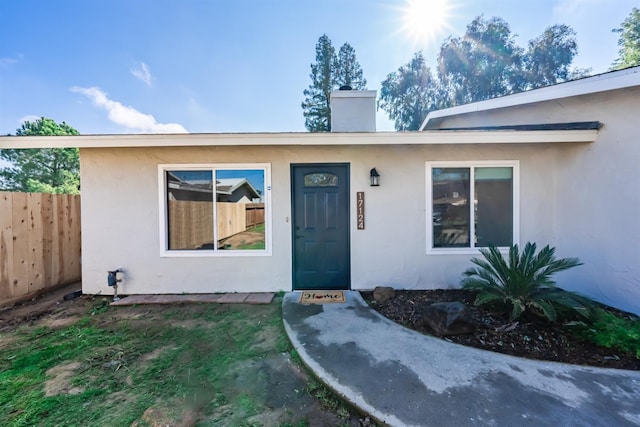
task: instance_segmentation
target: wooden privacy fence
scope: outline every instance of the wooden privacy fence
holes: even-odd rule
[[[81,252],[80,195],[55,195],[49,194],[0,192],[0,303],[10,302],[55,286],[81,280],[80,258]]]
[[[183,201],[169,200],[168,205],[169,229],[169,249],[191,249],[203,247],[213,248],[213,206],[212,202],[192,201]],[[218,241],[239,233],[244,232],[248,228],[264,222],[264,203],[242,203],[218,202],[216,204]]]
[[[265,222],[265,216],[264,203],[251,203],[245,204],[246,214],[246,227],[251,227]]]

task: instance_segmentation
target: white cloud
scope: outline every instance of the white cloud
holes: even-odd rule
[[[13,65],[18,63],[19,62],[23,59],[23,56],[24,55],[20,54],[15,57],[0,57],[0,67],[1,67],[5,68]]]
[[[71,88],[72,92],[81,94],[92,100],[95,105],[106,110],[111,121],[130,130],[142,133],[189,133],[182,125],[175,123],[157,123],[153,115],[141,113],[132,107],[124,106],[119,102],[109,99],[106,93],[97,87],[85,88],[75,86]]]
[[[150,87],[152,86],[152,77],[149,69],[147,65],[143,62],[140,63],[140,68],[138,69],[132,69],[130,70],[134,77],[138,78],[140,80]]]

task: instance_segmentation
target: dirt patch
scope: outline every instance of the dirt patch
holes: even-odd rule
[[[11,306],[0,307],[0,331],[11,330],[16,326],[26,323],[36,322],[47,314],[58,315],[62,317],[69,317],[69,310],[74,310],[78,305],[78,300],[71,300],[65,301],[64,296],[82,287],[79,283],[74,283],[57,289],[48,293],[42,294],[27,301]]]
[[[275,326],[264,326],[262,330],[256,335],[252,348],[258,351],[266,351],[269,349],[274,348],[278,345],[280,333],[280,328]]]
[[[17,341],[17,339],[15,336],[6,334],[0,334],[0,351],[4,348],[8,347]]]
[[[292,362],[287,354],[282,354],[271,357],[237,364],[229,370],[229,388],[239,395],[250,395],[259,400],[254,404],[272,409],[250,416],[247,420],[253,420],[256,425],[280,426],[286,422],[295,423],[304,420],[315,420],[313,425],[322,426],[332,426],[336,425],[353,426],[360,426],[359,420],[355,417],[344,420],[323,409],[319,401],[311,396],[307,390],[308,374]],[[217,425],[222,420],[216,417],[213,424]]]
[[[479,326],[477,333],[445,337],[447,341],[501,353],[533,359],[553,361],[581,365],[623,369],[640,370],[640,360],[631,353],[602,347],[580,339],[563,325],[558,323],[521,319],[517,322],[511,322],[504,314],[492,312],[484,307],[475,307],[474,302],[477,294],[472,291],[456,289],[422,291],[397,291],[394,299],[382,304],[374,303],[372,292],[362,292],[363,298],[378,312],[397,323],[425,334],[437,336],[423,321],[426,307],[435,302],[460,301],[470,309],[472,317]]]
[[[53,396],[66,394],[71,395],[79,394],[83,392],[84,388],[72,385],[71,381],[74,375],[82,366],[79,362],[70,362],[53,367],[46,372],[47,379],[44,386],[46,396]]]
[[[144,363],[154,360],[161,356],[164,353],[170,349],[171,349],[171,346],[165,346],[160,348],[156,349],[149,353],[143,354],[141,357],[141,361]]]
[[[183,427],[188,427],[195,426],[198,418],[197,413],[190,409],[185,409],[185,401],[178,401],[171,407],[159,405],[148,408],[143,414],[140,420],[133,422],[130,427],[164,427],[168,426]]]
[[[66,327],[71,325],[80,320],[81,316],[75,316],[71,317],[51,318],[46,319],[42,319],[39,323],[40,326],[48,327],[54,329]]]

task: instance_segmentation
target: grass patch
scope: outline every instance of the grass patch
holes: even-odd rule
[[[259,241],[252,243],[248,244],[242,243],[238,245],[236,249],[243,250],[254,250],[265,249],[265,241]]]
[[[252,232],[256,232],[260,233],[261,232],[265,232],[265,223],[261,223],[247,229],[246,231]]]
[[[282,325],[278,299],[270,305],[248,306],[242,305],[190,304],[171,306],[111,307],[101,302],[89,307],[81,320],[72,325],[58,329],[43,327],[24,326],[3,335],[10,338],[0,357],[0,426],[52,425],[79,426],[125,425],[180,425],[187,419],[197,420],[197,425],[247,425],[247,419],[272,410],[264,400],[269,394],[269,382],[263,381],[260,390],[248,389],[246,377],[239,386],[237,376],[244,368],[277,358],[291,350]],[[298,410],[285,411],[280,425],[307,426],[309,422],[297,415]],[[56,389],[64,391],[46,394],[47,386],[56,379],[66,383]],[[65,367],[69,368],[66,376],[56,377],[56,372]]]
[[[326,386],[315,379],[310,379],[307,385],[307,391],[313,396],[317,398],[324,407],[337,414],[341,418],[345,418],[349,416],[349,410],[342,400],[338,399],[333,392],[326,387]]]

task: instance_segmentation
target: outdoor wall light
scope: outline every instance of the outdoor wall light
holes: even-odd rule
[[[370,186],[379,186],[379,178],[380,176],[375,167],[370,170]]]

